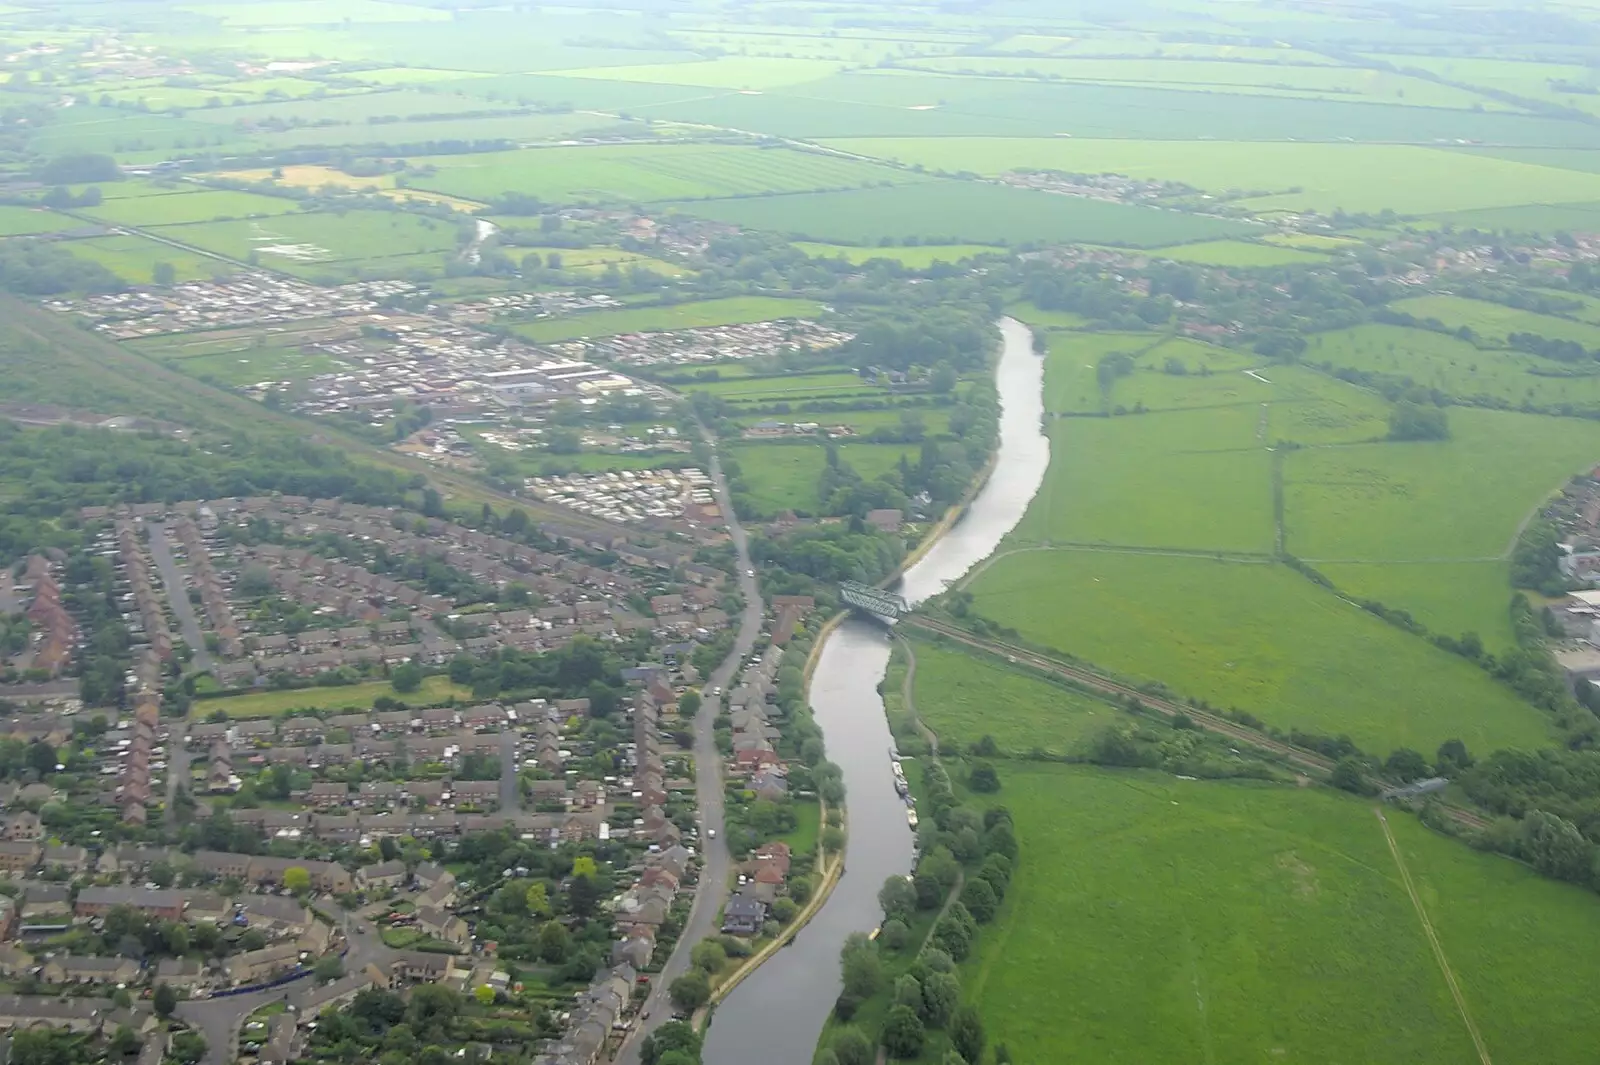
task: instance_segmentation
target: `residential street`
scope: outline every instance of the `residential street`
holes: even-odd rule
[[[706,681],[702,705],[694,722],[697,797],[702,819],[700,846],[703,863],[694,901],[686,926],[662,972],[653,978],[650,994],[640,1012],[649,1018],[636,1021],[614,1061],[619,1065],[639,1065],[643,1036],[671,1018],[672,1007],[666,988],[688,969],[693,945],[716,930],[716,920],[728,895],[731,861],[725,843],[721,757],[715,746],[713,724],[722,709],[722,698],[709,695],[713,687],[726,693],[736,673],[750,653],[761,630],[763,612],[757,580],[747,575],[752,569],[745,532],[737,521],[719,460],[713,450],[710,473],[737,552],[737,579],[746,604],[733,650]],[[711,840],[706,831],[715,830],[717,837]]]
[[[174,555],[163,524],[151,521],[147,526],[149,534],[148,543],[149,554],[166,588],[168,601],[179,626],[181,636],[194,653],[193,666],[199,672],[213,669],[214,661],[204,642],[203,631],[193,605],[188,598],[188,586],[185,573]]]

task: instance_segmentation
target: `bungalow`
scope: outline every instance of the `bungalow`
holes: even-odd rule
[[[721,929],[722,933],[743,936],[758,936],[766,916],[766,905],[758,899],[743,893],[739,893],[730,898],[724,909],[724,917]]]

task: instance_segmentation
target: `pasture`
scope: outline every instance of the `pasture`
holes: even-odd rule
[[[1022,856],[1000,917],[963,969],[963,983],[981,1006],[991,1043],[1005,1043],[1018,1061],[1092,1061],[1115,1065],[1186,1061],[1286,1061],[1331,1065],[1355,1061],[1450,1065],[1477,1057],[1370,804],[1322,790],[1192,781],[1074,767],[1013,764],[1003,770],[1002,800],[1014,815]],[[1600,1018],[1588,990],[1600,976],[1585,943],[1600,930],[1600,911],[1582,890],[1544,880],[1522,866],[1432,835],[1404,814],[1389,814],[1390,827],[1493,1060],[1508,1063],[1584,1060],[1583,1031]]]
[[[822,503],[817,492],[820,477],[826,463],[825,449],[820,442],[788,443],[742,441],[724,446],[725,453],[738,464],[747,502],[759,516],[771,517],[786,510],[814,514]],[[918,459],[918,446],[860,443],[844,443],[838,447],[841,460],[853,468],[868,481],[894,468],[903,456],[914,462]]]
[[[1221,708],[1238,707],[1279,728],[1298,727],[1329,735],[1348,734],[1365,750],[1382,753],[1403,745],[1430,752],[1447,738],[1461,738],[1473,751],[1537,746],[1549,740],[1543,714],[1474,666],[1335,598],[1305,578],[1281,565],[1127,552],[1059,549],[1002,554],[970,583],[979,613],[1018,630],[1026,640],[1063,651],[1131,678],[1165,682],[1182,696],[1195,696]]]
[[[1034,544],[1079,544],[1252,553],[1269,552],[1273,543],[1271,457],[1256,435],[1265,415],[1260,405],[1248,404],[1107,418],[1083,417],[1058,419],[1048,424],[1052,461],[1037,495],[1013,534],[1015,542]]]
[[[1017,756],[1040,750],[1056,755],[1074,754],[1083,739],[1118,719],[1119,713],[1112,705],[1075,690],[984,657],[921,639],[911,640],[917,662],[912,692],[919,719],[936,734],[945,749],[965,748],[986,736],[992,737],[1004,755]]]
[[[1008,186],[972,182],[932,181],[906,186],[674,204],[687,213],[736,225],[821,242],[873,244],[886,239],[902,243],[910,237],[929,243],[1015,244],[1069,241],[1135,247],[1155,247],[1251,233],[1256,227],[1240,222],[1153,208],[1062,196]]]
[[[279,215],[298,211],[301,207],[297,201],[243,192],[209,190],[167,195],[142,196],[107,200],[97,207],[79,209],[83,214],[112,224],[140,227],[149,227]]]
[[[429,261],[440,265],[443,253],[453,251],[457,244],[457,226],[436,219],[397,212],[350,211],[343,213],[301,213],[256,220],[209,222],[161,227],[158,235],[239,260],[257,258],[261,265],[296,273],[316,273],[319,267],[342,263],[367,270],[386,259],[430,253]]]
[[[638,66],[618,66],[552,71],[556,75],[572,78],[585,78],[736,90],[764,90],[799,84],[822,78],[837,72],[841,66],[839,62],[821,59],[725,56],[711,60]]]
[[[0,237],[25,236],[56,232],[80,227],[82,223],[75,219],[43,209],[30,208],[12,205],[0,205]]]
[[[1482,398],[1511,405],[1586,410],[1600,408],[1600,366],[1573,366],[1568,376],[1563,365],[1536,356],[1501,350],[1483,350],[1453,336],[1427,330],[1377,324],[1312,335],[1301,361],[1333,371],[1348,369],[1395,378],[1405,378],[1421,386],[1465,399]]]
[[[1319,563],[1315,566],[1343,592],[1357,599],[1375,600],[1395,609],[1405,610],[1432,631],[1455,637],[1476,632],[1491,653],[1500,653],[1514,646],[1509,610],[1511,594],[1509,563],[1501,561],[1475,562],[1444,561],[1429,563]]]
[[[843,150],[938,171],[995,174],[1018,168],[1051,169],[1082,173],[1119,173],[1142,179],[1178,180],[1214,194],[1236,196],[1250,208],[1376,211],[1389,208],[1403,214],[1423,214],[1528,204],[1600,200],[1600,174],[1584,174],[1559,168],[1415,145],[1342,143],[1247,143],[1212,141],[980,136],[912,139],[831,139],[824,142]]]
[[[1447,295],[1430,295],[1398,301],[1390,305],[1393,310],[1412,315],[1419,320],[1436,319],[1449,328],[1469,327],[1479,340],[1503,345],[1508,334],[1516,332],[1531,333],[1547,338],[1575,341],[1592,350],[1600,350],[1600,327],[1591,324],[1514,308],[1502,304]]]
[[[719,396],[731,403],[753,405],[782,402],[793,403],[818,399],[835,399],[860,395],[887,396],[885,390],[855,373],[847,372],[823,372],[763,377],[741,376],[726,380],[690,382],[683,386],[686,391],[708,393]],[[820,414],[810,420],[831,420],[832,414]]]
[[[869,163],[816,153],[724,145],[664,144],[534,148],[515,152],[429,157],[426,168],[407,176],[410,186],[472,200],[487,201],[514,192],[553,202],[594,201],[665,201],[799,192],[817,189],[850,189],[882,184],[899,184],[927,180],[918,175]]]
[[[1161,258],[1179,262],[1221,267],[1256,268],[1313,263],[1327,263],[1327,257],[1308,251],[1240,241],[1207,241],[1178,247],[1152,249],[1149,254],[1154,258]]]
[[[1286,542],[1291,553],[1308,560],[1382,562],[1497,559],[1508,554],[1517,529],[1528,514],[1569,477],[1600,462],[1600,427],[1589,421],[1466,408],[1448,410],[1451,438],[1445,441],[1385,442],[1293,451],[1284,458]]]
[[[176,281],[196,280],[237,273],[237,268],[228,263],[132,234],[126,234],[72,241],[64,246],[76,257],[98,262],[127,282],[142,285],[152,283],[157,264],[164,263],[172,266]]]
[[[794,242],[794,247],[814,258],[840,258],[857,265],[880,259],[895,262],[909,269],[922,270],[940,262],[955,264],[969,258],[984,255],[1006,254],[1006,249],[993,246],[969,245],[869,246],[865,247],[807,242]]]
[[[513,331],[534,342],[549,342],[641,332],[655,332],[796,318],[816,317],[822,310],[821,305],[809,300],[794,300],[771,297],[730,297],[721,299],[597,312],[515,325]]]

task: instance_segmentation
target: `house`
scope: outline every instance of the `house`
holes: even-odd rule
[[[230,956],[224,961],[224,970],[229,979],[237,984],[250,984],[269,978],[298,965],[301,956],[297,943],[286,942]]]
[[[38,816],[31,811],[23,810],[9,816],[5,820],[3,834],[5,840],[31,842],[41,840],[44,835],[44,828]]]
[[[75,875],[86,870],[90,864],[87,850],[81,846],[61,845],[47,845],[44,851],[42,861],[47,869],[62,871]]]
[[[168,984],[176,988],[193,989],[202,985],[205,981],[205,968],[198,960],[187,958],[164,958],[157,964],[155,975],[157,982]]]
[[[80,1033],[97,1032],[117,1010],[110,999],[80,997],[58,998],[40,996],[0,995],[0,1029],[15,1030],[37,1027],[61,1028]]]
[[[267,1040],[262,1046],[258,1059],[260,1065],[287,1065],[294,1057],[294,1042],[297,1032],[296,1016],[291,1013],[282,1013],[273,1017],[269,1023]]]
[[[306,930],[315,919],[313,914],[307,907],[291,898],[271,895],[249,894],[238,899],[238,910],[252,926],[287,936],[297,936]]]
[[[454,963],[455,959],[453,955],[413,951],[397,951],[389,963],[392,982],[415,982],[438,983],[447,981],[457,973]]]
[[[34,956],[12,944],[0,945],[0,975],[10,978],[20,976],[31,971],[35,963]]]
[[[132,959],[124,957],[90,957],[63,955],[47,962],[39,975],[44,982],[49,984],[94,983],[124,984],[133,982],[140,974],[139,964]]]
[[[393,860],[358,869],[355,875],[355,882],[361,889],[388,888],[398,888],[406,879],[406,871],[405,862],[398,860]]]
[[[759,934],[766,917],[766,905],[753,897],[742,892],[730,898],[724,909],[724,917],[721,929],[722,933],[743,936],[754,936]]]
[[[416,911],[417,928],[433,938],[456,947],[464,946],[471,939],[469,929],[465,921],[446,910],[425,906],[419,906]]]
[[[229,900],[214,892],[198,891],[186,892],[187,901],[183,918],[189,922],[201,921],[215,924],[219,924],[231,919],[234,912],[233,904]]]
[[[177,921],[182,919],[186,897],[182,891],[170,889],[152,889],[128,887],[85,887],[79,892],[73,911],[78,917],[90,917],[102,915],[118,905],[131,907],[147,915],[164,920]]]
[[[456,900],[456,891],[454,877],[447,880],[440,880],[431,887],[427,889],[417,898],[416,903],[419,910],[425,907],[443,909],[453,905]]]
[[[25,873],[38,865],[43,853],[43,848],[36,842],[0,841],[0,871],[7,875],[15,875]]]
[[[422,862],[417,867],[414,873],[414,880],[420,888],[429,889],[442,882],[447,882],[450,887],[454,887],[455,879],[454,874],[436,863],[428,862]]]

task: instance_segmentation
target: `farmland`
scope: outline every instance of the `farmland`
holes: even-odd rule
[[[295,201],[240,192],[218,191],[193,191],[177,194],[108,200],[99,207],[82,209],[86,216],[114,224],[148,227],[278,215],[294,212],[299,208]]]
[[[963,974],[982,1005],[991,1036],[1023,1060],[1083,1058],[1116,1063],[1191,1060],[1247,1060],[1456,1062],[1473,1057],[1472,1046],[1369,805],[1315,791],[1183,781],[1156,775],[1012,764],[1004,777],[1024,857],[999,921]],[[1393,814],[1389,821],[1471,1011],[1497,1061],[1578,1060],[1570,1025],[1541,1018],[1591,1016],[1594,1008],[1582,991],[1597,975],[1574,930],[1594,928],[1600,915],[1583,891],[1542,881],[1528,869],[1432,835]],[[1093,861],[1058,860],[1069,854],[1093,854]]]
[[[198,223],[160,227],[157,235],[237,260],[258,260],[262,265],[306,276],[350,276],[413,255],[427,257],[436,263],[457,245],[457,227],[443,221],[395,212],[357,212],[338,214],[292,214],[264,219]]]
[[[164,263],[173,268],[175,280],[182,281],[206,278],[235,272],[236,268],[225,262],[135,235],[116,235],[74,241],[68,246],[74,256],[100,263],[126,281],[136,284],[147,284],[153,280],[157,264]]]

